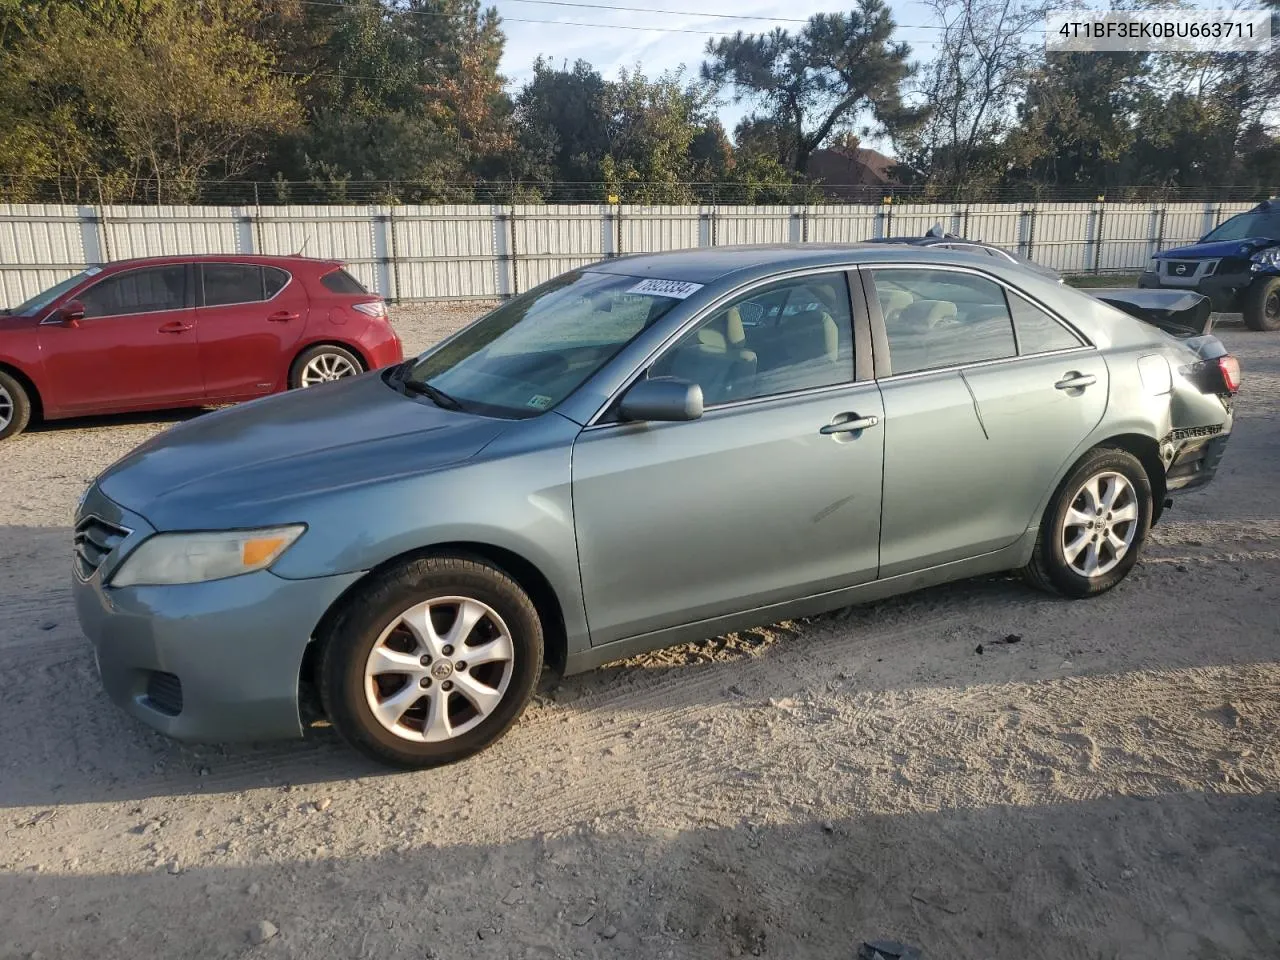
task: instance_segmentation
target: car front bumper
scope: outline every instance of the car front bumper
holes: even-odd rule
[[[321,617],[360,574],[290,581],[265,571],[199,584],[113,588],[102,584],[125,556],[152,532],[144,519],[116,506],[94,488],[76,521],[91,514],[133,531],[89,578],[73,574],[73,594],[80,625],[92,643],[101,680],[110,698],[127,712],[165,734],[178,739],[200,741],[267,740],[302,736],[297,688],[304,652]]]

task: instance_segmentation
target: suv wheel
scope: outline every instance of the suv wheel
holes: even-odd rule
[[[1280,331],[1280,277],[1258,279],[1248,289],[1244,297],[1243,312],[1244,321],[1249,328],[1258,331]]]

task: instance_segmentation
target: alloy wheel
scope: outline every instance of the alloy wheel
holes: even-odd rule
[[[310,360],[302,370],[300,381],[304,388],[357,375],[358,371],[353,363],[345,357],[337,354],[320,354]]]
[[[1130,550],[1138,528],[1139,506],[1137,494],[1131,482],[1120,473],[1108,471],[1091,476],[1078,490],[1067,511],[1061,528],[1061,543],[1066,562],[1076,574],[1089,578],[1104,576],[1116,567]]]
[[[15,411],[15,404],[13,398],[4,386],[0,384],[0,432],[8,427],[12,421]]]
[[[491,714],[502,701],[513,676],[515,651],[508,627],[492,607],[471,597],[447,596],[419,603],[400,614],[381,634],[367,657],[365,668],[365,700],[375,719],[389,732],[409,741],[435,743],[450,740],[475,728]]]

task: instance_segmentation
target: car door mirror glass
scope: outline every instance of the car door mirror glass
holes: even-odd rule
[[[704,407],[702,390],[698,384],[676,378],[663,377],[641,380],[634,384],[622,398],[618,410],[620,419],[627,421],[685,421],[696,420],[702,416]]]

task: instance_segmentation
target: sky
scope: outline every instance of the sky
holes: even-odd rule
[[[594,5],[586,7],[549,3],[544,0],[489,0],[501,13],[507,41],[501,70],[516,90],[530,77],[534,60],[541,54],[558,67],[581,58],[593,64],[605,77],[615,77],[619,68],[642,64],[644,73],[651,77],[684,64],[690,76],[696,76],[707,40],[737,31],[765,32],[779,26],[792,31],[803,26],[800,22],[816,13],[848,10],[851,4],[830,0],[573,0]],[[906,0],[888,4],[899,27],[896,36],[912,45],[912,58],[923,61],[931,58],[938,31],[917,26],[934,22],[929,10],[915,0]],[[749,105],[729,103],[720,109],[721,120],[729,132],[749,110]],[[674,12],[657,13],[601,9],[595,5],[642,7]],[[887,150],[887,143],[869,140],[866,145]],[[530,19],[555,23],[530,23]]]

